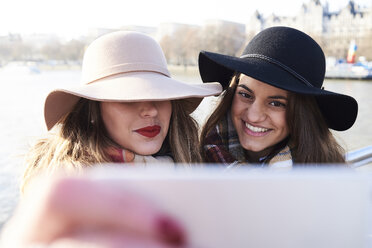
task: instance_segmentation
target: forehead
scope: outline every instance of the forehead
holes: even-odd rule
[[[241,74],[240,77],[239,81],[239,85],[245,85],[255,93],[260,93],[260,92],[273,94],[277,95],[288,96],[288,91],[275,87],[263,82],[248,76],[244,74]]]

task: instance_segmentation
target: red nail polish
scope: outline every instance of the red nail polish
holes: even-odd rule
[[[185,237],[184,232],[179,225],[169,218],[167,217],[160,217],[157,221],[157,227],[159,231],[159,233],[162,239],[169,243],[176,245],[184,245],[185,243]]]

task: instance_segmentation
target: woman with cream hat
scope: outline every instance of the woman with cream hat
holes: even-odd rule
[[[179,247],[185,244],[184,228],[171,215],[157,208],[152,201],[114,183],[96,183],[77,177],[59,178],[59,174],[42,173],[61,169],[79,169],[107,162],[134,163],[167,163],[171,165],[175,162],[189,163],[200,162],[200,156],[198,152],[197,125],[190,115],[205,96],[218,95],[221,91],[221,87],[218,83],[206,84],[188,84],[175,80],[170,77],[162,50],[156,41],[141,33],[120,31],[108,34],[97,39],[87,49],[84,56],[82,71],[82,85],[74,88],[57,89],[49,93],[45,101],[44,115],[47,129],[50,130],[48,137],[40,140],[30,151],[22,186],[25,192],[14,215],[3,230],[2,247],[163,247]]]
[[[27,161],[27,168],[24,174],[23,184],[40,171],[62,168],[81,168],[105,162],[129,162],[140,163],[163,162],[179,162],[183,163],[200,162],[200,156],[197,149],[197,124],[190,115],[200,103],[203,97],[217,95],[221,92],[221,87],[218,83],[198,84],[188,84],[172,79],[168,70],[165,57],[158,43],[149,36],[135,32],[118,31],[103,36],[95,40],[86,50],[83,61],[82,70],[82,84],[78,87],[57,89],[50,92],[45,101],[44,116],[47,129],[52,131],[47,139],[42,139],[31,149]]]

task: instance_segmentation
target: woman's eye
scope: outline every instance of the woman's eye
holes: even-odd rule
[[[286,107],[286,104],[283,103],[278,101],[274,101],[270,102],[270,105],[277,107]]]
[[[253,97],[248,93],[244,92],[238,92],[238,94],[245,98],[249,98],[248,99]]]

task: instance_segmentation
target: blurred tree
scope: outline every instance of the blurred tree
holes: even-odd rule
[[[40,52],[45,60],[61,60],[63,56],[61,52],[61,44],[58,42],[52,42],[54,43],[49,43],[40,48]]]
[[[171,64],[187,66],[190,65],[195,65],[196,63],[200,45],[199,44],[199,35],[198,30],[194,27],[181,27],[175,31],[171,34],[163,36],[159,42],[165,54],[168,63]]]
[[[45,60],[58,60],[67,61],[69,60],[78,61],[82,60],[83,55],[84,51],[85,45],[83,42],[76,40],[70,40],[69,42],[62,44],[58,42],[49,43],[45,45],[40,49],[40,52]]]
[[[194,65],[196,64],[197,56],[199,51],[198,50],[199,45],[198,44],[199,40],[198,31],[194,28],[181,28],[174,32],[175,39],[175,43],[174,46],[176,51],[178,51],[177,58],[177,63],[185,66],[190,65]]]
[[[26,44],[22,42],[17,42],[13,44],[12,45],[10,50],[11,52],[11,56],[12,60],[33,60],[34,58],[34,51],[33,47],[28,44]]]
[[[238,54],[241,50],[241,49],[245,44],[245,33],[241,31],[238,27],[231,25],[226,26],[224,25],[207,25],[204,29],[202,39],[202,49],[215,52],[229,55],[234,56]]]
[[[11,58],[12,51],[11,50],[11,46],[6,42],[2,41],[1,43],[0,41],[0,58],[1,64],[4,64],[5,62],[10,60]]]
[[[166,58],[167,62],[171,64],[173,61],[174,56],[173,51],[174,53],[173,43],[174,41],[170,35],[167,35],[163,36],[159,43],[160,43],[160,47],[161,46]]]
[[[231,55],[235,55],[239,52],[240,53],[242,48],[245,44],[245,32],[231,24],[228,25],[208,25],[202,29],[193,27],[180,27],[170,34],[163,36],[160,43],[169,64],[184,65],[184,66],[191,65],[196,65],[199,52],[202,50],[206,50]]]
[[[9,61],[16,60],[33,60],[34,58],[34,49],[31,45],[27,44],[26,44],[21,40],[10,40],[2,39],[0,42],[0,60],[2,64],[3,64]]]
[[[85,44],[82,42],[74,39],[70,41],[62,46],[63,59],[65,60],[69,60],[78,61],[82,60],[84,52]]]

